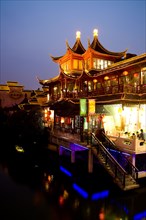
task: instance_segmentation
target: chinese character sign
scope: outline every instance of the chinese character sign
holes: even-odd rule
[[[95,99],[89,99],[88,102],[88,115],[93,115],[95,112]]]
[[[86,116],[87,114],[87,108],[86,99],[80,99],[80,116]]]

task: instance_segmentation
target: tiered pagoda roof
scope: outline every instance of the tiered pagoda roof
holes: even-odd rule
[[[76,40],[72,48],[69,46],[68,42],[66,42],[67,50],[65,54],[61,56],[55,57],[51,56],[52,60],[57,63],[59,64],[60,70],[58,75],[52,78],[47,79],[43,80],[39,79],[38,80],[41,85],[47,86],[51,83],[55,83],[65,77],[65,78],[70,79],[68,78],[76,80],[82,77],[84,72],[89,77],[95,77],[103,75],[119,69],[125,69],[123,68],[130,65],[134,65],[138,62],[146,62],[144,61],[145,57],[145,54],[140,55],[138,56],[135,54],[130,54],[126,53],[127,49],[121,52],[114,52],[110,51],[103,47],[98,38],[98,31],[95,29],[93,32],[93,40],[91,44],[88,40],[88,47],[86,51],[85,48],[84,48],[80,39],[80,32],[76,32]],[[104,69],[98,69],[100,70],[93,69],[89,69],[89,71],[85,71],[85,67],[83,64],[83,69],[79,71],[79,75],[76,72],[75,70],[71,70],[66,73],[62,67],[62,62],[66,62],[66,60],[73,59],[73,57],[75,57],[74,59],[78,59],[84,62],[84,58],[86,59],[88,55],[89,58],[93,56],[90,55],[93,55],[98,58],[105,59],[114,61],[111,65]]]
[[[72,53],[78,54],[79,55],[84,56],[85,53],[87,53],[88,49],[91,49],[96,53],[96,52],[100,54],[105,55],[111,56],[118,59],[118,60],[126,56],[127,49],[121,52],[113,52],[106,49],[105,49],[99,41],[98,38],[98,32],[96,28],[93,32],[93,40],[91,44],[90,43],[88,40],[88,47],[87,51],[84,47],[80,39],[81,35],[81,34],[78,30],[76,33],[76,40],[72,48],[69,45],[67,40],[66,42],[67,50],[65,54],[61,56],[55,56],[57,57],[51,56],[51,57],[54,62],[59,63],[60,59],[66,56],[67,52],[70,51]]]
[[[110,55],[115,57],[120,58],[124,57],[126,55],[127,49],[125,51],[119,52],[113,52],[106,49],[105,49],[99,41],[98,38],[98,31],[96,28],[93,32],[93,36],[94,36],[93,40],[91,44],[88,42],[89,48],[90,48],[97,52],[101,53],[105,55],[106,53],[106,55]]]
[[[80,33],[79,30],[76,34],[76,41],[74,45],[71,50],[75,53],[80,54],[81,54],[81,55],[85,53],[85,51],[86,51],[81,42],[80,37]]]
[[[112,64],[111,66],[106,69],[100,71],[98,74],[99,78],[102,75],[104,75],[114,71],[117,71],[125,68],[126,67],[130,66],[137,65],[137,63],[141,64],[146,62],[146,53],[132,57],[128,59],[125,59],[116,63]],[[60,71],[58,75],[55,77],[49,79],[43,80],[37,78],[39,83],[44,86],[54,82],[54,83],[61,79],[64,75],[65,78],[72,79],[76,80],[82,78],[84,74],[84,78],[86,78],[85,75],[88,77],[94,78],[95,77],[89,73],[91,72],[82,71],[82,73],[78,76],[71,75],[65,74],[65,73],[61,67],[60,66]],[[94,76],[96,77],[98,76],[96,75]]]
[[[67,53],[69,50],[72,54],[73,53],[80,55],[84,54],[86,51],[86,50],[83,46],[80,39],[80,34],[79,30],[76,34],[76,40],[72,48],[69,46],[68,41],[66,41],[66,45],[67,49],[66,54],[65,54],[61,56],[56,57],[52,56],[51,57],[54,62],[59,63],[60,59],[64,57]]]

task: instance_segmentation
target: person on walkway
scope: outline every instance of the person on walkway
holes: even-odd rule
[[[144,137],[143,129],[140,129],[139,139],[141,140],[145,140]]]
[[[136,136],[139,140],[139,132],[137,130],[136,135]]]

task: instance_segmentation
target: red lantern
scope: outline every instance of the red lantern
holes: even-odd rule
[[[134,73],[134,77],[137,78],[138,77],[138,73]]]
[[[71,122],[70,118],[67,118],[67,124],[70,124]]]
[[[59,121],[59,118],[57,116],[56,118],[56,123],[60,122]]]
[[[87,116],[87,121],[89,124],[89,116]]]

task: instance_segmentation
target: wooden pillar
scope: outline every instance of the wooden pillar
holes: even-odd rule
[[[63,83],[61,79],[61,100],[63,97]]]
[[[91,150],[91,146],[89,146],[88,155],[88,172],[91,173],[93,172],[93,155]]]
[[[65,97],[67,97],[67,79],[65,77]]]
[[[136,154],[132,154],[132,163],[135,167],[136,161]]]
[[[75,163],[75,151],[72,150],[71,153],[71,163]]]
[[[132,163],[135,167],[136,163],[136,154],[132,154]],[[136,179],[138,176],[135,176]],[[133,176],[133,173],[132,174]]]

